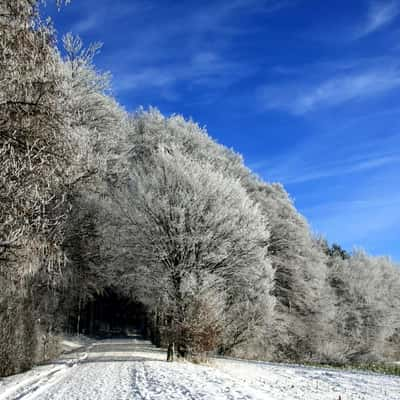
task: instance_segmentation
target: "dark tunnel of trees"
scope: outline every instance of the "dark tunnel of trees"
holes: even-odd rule
[[[67,332],[83,334],[99,338],[116,337],[126,337],[138,334],[148,337],[147,319],[146,312],[143,304],[136,302],[129,298],[118,294],[114,290],[110,289],[101,295],[97,295],[82,308],[82,310],[70,315],[67,324]]]

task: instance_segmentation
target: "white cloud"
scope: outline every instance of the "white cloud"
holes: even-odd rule
[[[115,89],[118,91],[123,91],[135,89],[141,89],[144,87],[162,88],[168,86],[169,86],[175,82],[177,78],[172,74],[168,71],[163,71],[162,69],[154,68],[148,68],[136,73],[124,74],[122,77],[121,75],[116,83],[115,81]]]
[[[87,17],[88,18],[81,19],[71,26],[70,30],[72,33],[81,35],[87,33],[96,29],[101,22],[102,20],[102,16],[98,14],[94,13],[93,14]]]
[[[400,12],[400,8],[398,2],[393,0],[394,1],[386,2],[381,1],[371,3],[366,21],[356,30],[354,37],[356,39],[358,39],[368,35],[390,24],[398,16]]]
[[[384,94],[400,86],[400,71],[396,66],[390,67],[369,69],[362,71],[354,71],[334,77],[322,78],[317,83],[309,84],[294,82],[286,82],[281,85],[266,85],[260,89],[259,99],[265,109],[274,109],[287,111],[296,115],[301,115],[322,108],[333,107],[354,100],[359,100]]]
[[[387,130],[378,135],[362,134],[364,127],[364,121],[361,125],[341,128],[339,124],[329,132],[315,134],[304,139],[274,158],[270,158],[253,162],[250,167],[270,180],[282,182],[286,184],[294,184],[312,182],[337,177],[343,177],[351,175],[365,176],[377,172],[382,172],[400,167],[400,155],[398,149],[400,142],[400,134],[388,134]],[[360,132],[356,141],[352,134],[355,129]]]
[[[312,227],[319,233],[330,238],[331,241],[338,242],[338,241],[346,246],[360,245],[366,242],[368,238],[373,238],[376,242],[380,237],[379,233],[386,233],[393,227],[398,226],[400,219],[400,214],[399,209],[400,199],[399,195],[394,192],[391,193],[392,197],[388,199],[383,198],[376,193],[364,193],[361,187],[359,190],[349,196],[348,199],[307,208],[302,211],[312,223]]]
[[[79,19],[70,26],[69,29],[73,34],[83,34],[91,32],[91,33],[102,30],[103,25],[107,23],[108,24],[112,21],[114,22],[121,19],[125,19],[134,15],[141,15],[146,12],[150,12],[152,9],[152,5],[137,1],[126,4],[119,4],[116,6],[112,4],[101,4],[93,3],[89,0],[87,3],[83,2],[80,6],[82,14],[87,15],[87,16]]]
[[[113,76],[118,77],[113,83],[116,92],[120,94],[127,91],[143,92],[147,90],[158,91],[161,97],[176,99],[183,97],[190,91],[193,97],[193,87],[201,86],[207,89],[208,93],[200,102],[209,101],[224,89],[252,73],[256,67],[233,50],[236,43],[234,38],[249,35],[249,28],[244,29],[241,22],[244,17],[251,15],[270,15],[293,4],[296,0],[219,0],[195,4],[191,7],[182,7],[182,4],[172,2],[157,4],[143,0],[116,5],[108,2],[97,3],[93,0],[88,0],[79,10],[80,19],[70,28],[74,33],[83,34],[94,31],[100,31],[106,25],[107,38],[102,38],[106,45],[101,55],[104,68],[112,71]],[[127,20],[131,24],[132,30],[120,29],[118,23],[125,27]],[[190,99],[195,102],[199,100],[197,93],[195,98]]]
[[[215,90],[228,86],[233,82],[250,73],[250,69],[242,64],[223,59],[219,54],[209,51],[194,53],[186,63],[176,63],[155,67],[139,67],[133,68],[138,72],[132,72],[120,73],[118,79],[115,83],[115,88],[117,92],[133,90],[156,89],[162,90],[167,93],[169,98],[179,98],[175,95],[171,97],[171,93],[175,92],[176,85],[200,85]]]
[[[282,177],[284,182],[289,184],[300,183],[338,176],[342,176],[372,170],[392,164],[400,163],[400,156],[386,155],[378,155],[361,159],[345,160],[341,163],[319,165],[315,165],[302,171],[300,170],[293,171],[295,174],[291,176]]]

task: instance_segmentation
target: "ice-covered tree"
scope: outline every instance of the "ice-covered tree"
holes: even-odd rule
[[[349,257],[343,258],[336,254],[331,257],[328,262],[328,282],[333,293],[332,302],[335,312],[330,325],[334,330],[331,334],[330,340],[332,349],[331,361],[349,362],[372,361],[381,360],[385,358],[394,358],[398,344],[397,336],[399,331],[400,315],[399,309],[400,301],[400,273],[388,258],[380,257],[372,257],[361,251],[357,251]]]
[[[325,267],[323,254],[315,245],[308,226],[305,220],[296,210],[286,192],[280,184],[254,184],[251,189],[252,197],[259,203],[269,222],[269,228],[271,233],[269,251],[274,272],[273,294],[276,300],[276,305],[274,309],[273,330],[270,340],[273,356],[279,359],[304,359],[313,357],[316,350],[316,344],[315,335],[322,311],[320,302],[322,285],[325,277]]]
[[[3,0],[0,5],[0,196],[0,340],[1,353],[0,374],[6,374],[29,366],[32,362],[35,349],[35,322],[37,315],[34,305],[39,293],[31,287],[36,281],[35,277],[46,270],[45,287],[51,287],[58,278],[59,267],[64,261],[60,247],[62,236],[62,226],[66,216],[65,189],[65,167],[68,157],[69,147],[65,137],[66,116],[62,109],[65,101],[59,55],[54,45],[52,28],[39,20],[37,2],[33,0]]]
[[[123,242],[132,259],[132,271],[128,270],[128,276],[147,291],[147,298],[158,296],[162,299],[162,305],[168,314],[167,321],[174,335],[184,322],[186,309],[184,291],[186,281],[194,281],[198,287],[203,287],[205,276],[210,283],[210,276],[216,276],[210,289],[223,292],[226,316],[240,304],[256,304],[258,298],[257,284],[260,280],[271,282],[271,271],[267,254],[269,234],[264,218],[239,182],[216,171],[209,163],[196,161],[183,156],[174,149],[165,150],[161,148],[153,154],[152,162],[133,164],[127,189],[115,194],[125,220]],[[250,314],[240,316],[246,319]]]

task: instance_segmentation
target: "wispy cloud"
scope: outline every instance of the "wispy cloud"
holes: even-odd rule
[[[254,15],[268,17],[293,4],[298,0],[209,0],[186,7],[174,2],[158,3],[139,0],[132,3],[122,2],[122,10],[105,2],[93,6],[90,12],[81,13],[81,17],[70,29],[76,33],[83,34],[97,29],[93,36],[100,35],[99,39],[106,43],[101,56],[106,69],[110,70],[115,77],[114,88],[118,95],[131,91],[136,95],[147,93],[156,94],[164,100],[176,101],[190,93],[190,102],[207,101],[215,97],[216,93],[254,72],[254,64],[239,55],[236,49],[238,37],[243,41],[250,34],[251,29],[242,19],[250,20]],[[106,38],[102,37],[102,26],[117,26],[126,25],[129,20],[129,27],[115,29]],[[210,92],[205,96],[200,95],[195,98],[193,87],[201,88]],[[89,0],[87,4],[94,4],[94,0]]]
[[[400,8],[399,4],[397,0],[391,1],[376,1],[371,3],[369,9],[367,17],[365,21],[354,33],[354,38],[358,39],[377,31],[393,22],[400,12]]]
[[[72,33],[82,35],[88,33],[94,34],[97,32],[102,30],[105,24],[109,25],[119,20],[130,18],[134,15],[138,16],[143,15],[143,13],[151,11],[154,6],[149,3],[145,3],[139,0],[131,3],[118,3],[117,5],[104,2],[99,4],[97,2],[94,4],[90,1],[81,3],[80,6],[82,14],[76,20],[73,24],[69,26],[69,29]]]
[[[79,20],[71,26],[71,29],[69,30],[75,34],[81,35],[91,31],[97,28],[99,24],[99,21],[101,24],[102,16],[99,14],[95,13],[91,14],[87,17]]]
[[[350,249],[355,245],[366,247],[378,254],[386,247],[384,241],[397,236],[396,230],[400,221],[400,191],[397,183],[400,169],[400,154],[398,150],[400,143],[400,133],[390,136],[385,134],[368,136],[365,132],[362,136],[351,136],[355,129],[362,132],[366,125],[362,124],[345,130],[334,129],[334,133],[313,135],[274,158],[259,162],[256,169],[260,174],[269,180],[283,182],[295,197],[296,205],[307,218],[315,231],[328,237],[330,241],[338,242]]]
[[[351,175],[370,173],[377,171],[383,171],[389,168],[400,168],[400,152],[397,150],[400,144],[400,134],[387,134],[369,138],[367,134],[360,140],[352,140],[351,132],[355,129],[359,129],[362,124],[358,127],[346,127],[342,130],[338,127],[331,133],[312,135],[285,152],[273,158],[253,162],[250,167],[263,175],[269,180],[282,182],[286,184],[303,184],[309,182],[316,183],[323,180],[337,177],[341,178]]]
[[[128,72],[120,74],[118,79],[115,83],[115,88],[118,93],[134,90],[157,89],[164,90],[160,94],[170,100],[176,100],[179,96],[170,96],[177,85],[184,85],[194,86],[199,85],[212,89],[221,89],[228,86],[234,81],[251,73],[251,68],[238,63],[221,58],[221,56],[213,52],[199,52],[193,54],[189,60],[185,63],[166,64],[160,67],[144,67],[136,72]]]
[[[324,9],[329,10],[330,5],[334,9],[331,14],[328,10],[319,18],[310,22],[310,26],[302,32],[303,37],[308,39],[312,43],[321,43],[336,46],[340,44],[344,46],[363,45],[370,39],[375,39],[381,42],[383,46],[389,45],[391,41],[394,46],[396,39],[388,36],[380,35],[375,35],[384,32],[385,35],[394,28],[400,15],[400,0],[366,0],[360,1],[342,0],[334,2],[324,2]]]
[[[287,184],[295,184],[319,180],[321,179],[341,176],[363,172],[380,168],[393,164],[400,164],[400,155],[390,154],[374,154],[361,157],[354,157],[351,159],[346,159],[340,161],[316,164],[307,166],[303,166],[302,170],[294,170],[285,174],[283,171],[275,170],[271,169],[271,174],[279,176],[279,179]]]
[[[337,75],[326,77],[326,72],[318,79],[312,79],[312,82],[307,82],[307,76],[303,77],[304,81],[284,81],[279,85],[265,85],[259,89],[259,99],[261,106],[265,109],[271,109],[287,111],[296,115],[302,115],[319,109],[337,106],[350,101],[366,99],[382,95],[390,91],[400,87],[400,68],[396,65],[389,65],[382,67],[377,67],[349,69],[348,71],[342,71]]]
[[[211,2],[204,2],[189,18],[192,28],[196,28],[200,27],[201,30],[217,29],[221,28],[221,23],[226,24],[231,22],[232,18],[243,16],[246,14],[269,14],[274,13],[291,6],[295,4],[297,0],[237,0],[225,1],[218,0]],[[206,26],[203,22],[207,22]]]
[[[351,249],[354,246],[361,246],[373,238],[375,248],[379,241],[385,241],[384,236],[378,234],[381,232],[386,232],[395,227],[400,223],[400,198],[399,194],[386,198],[379,196],[375,193],[370,194],[357,190],[351,194],[348,200],[329,202],[312,207],[302,209],[303,213],[313,221],[312,226],[318,233],[329,237],[331,241],[338,242]]]

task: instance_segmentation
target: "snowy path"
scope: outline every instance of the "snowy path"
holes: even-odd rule
[[[42,366],[23,374],[0,380],[0,400],[22,399],[27,400],[37,399],[44,400],[133,400],[150,400],[154,399],[167,400],[286,400],[290,399],[297,400],[337,400],[341,394],[342,400],[400,400],[400,378],[370,374],[331,371],[320,369],[223,359],[215,360],[212,367],[196,365],[182,362],[172,363],[165,362],[165,353],[156,349],[148,342],[132,339],[96,341],[84,352],[73,353],[48,366]]]

